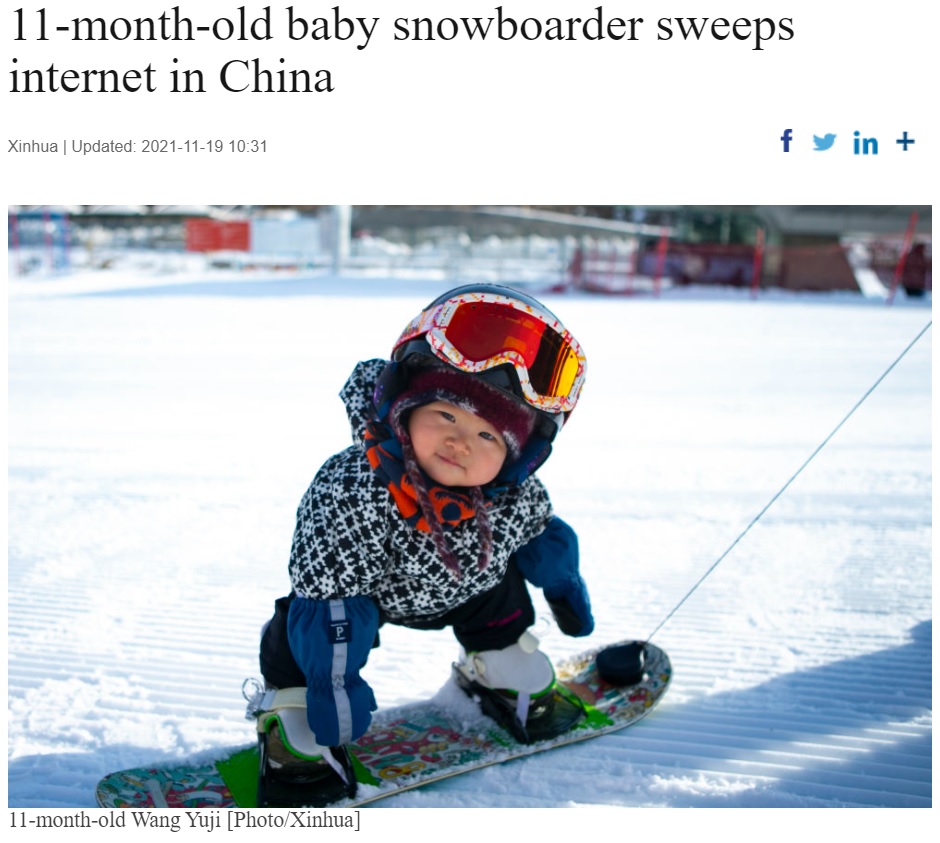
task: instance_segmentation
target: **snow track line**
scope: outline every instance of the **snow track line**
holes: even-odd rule
[[[839,752],[833,753],[823,752],[827,747],[814,747],[813,753],[801,753],[796,746],[792,752],[770,746],[744,746],[721,743],[725,754],[719,758],[713,751],[715,745],[705,740],[684,742],[681,755],[670,751],[649,735],[633,739],[626,738],[618,744],[608,742],[609,757],[618,760],[628,759],[632,762],[647,752],[648,757],[668,766],[681,759],[698,758],[698,767],[708,758],[711,764],[759,765],[797,770],[810,769],[829,764],[841,765],[845,762],[855,760],[855,754],[870,752],[864,748],[851,753]],[[875,751],[889,759],[873,763],[862,778],[877,775],[885,779],[899,782],[916,781],[930,783],[930,763],[920,755],[911,755],[901,751],[887,755],[880,747]],[[545,763],[569,770],[590,769],[593,755],[581,754],[576,757],[573,753],[561,758]],[[909,763],[912,758],[917,763]]]
[[[622,772],[616,775],[607,774],[599,780],[590,756],[585,756],[585,767],[575,767],[570,755],[587,747],[566,746],[550,764],[539,763],[537,775],[542,779],[555,768],[560,773],[574,769],[592,776],[597,789],[609,793],[623,792],[622,805],[636,805],[632,785],[639,787],[644,780],[657,782],[646,790],[663,793],[663,802],[674,806],[695,805],[704,797],[706,805],[720,805],[721,798],[712,794],[711,779],[723,787],[729,782],[740,782],[740,791],[753,793],[759,805],[774,805],[775,795],[785,804],[797,796],[822,805],[837,803],[849,807],[929,807],[931,803],[931,785],[928,771],[923,778],[914,779],[839,773],[827,765],[840,765],[838,760],[811,765],[758,763],[753,761],[717,758],[713,755],[668,752],[658,748],[651,749],[636,742],[632,743],[624,736],[629,749],[607,757],[607,764],[622,765]],[[452,780],[449,791],[460,795],[462,805],[466,794],[481,794],[486,800],[486,807],[516,807],[516,801],[494,803],[493,795],[483,782],[473,787],[468,778]],[[740,794],[738,789],[728,796],[730,804],[740,804]],[[515,759],[510,765],[530,764],[532,759]],[[648,796],[641,804],[660,804]],[[520,772],[517,777],[523,780],[527,773]]]
[[[813,782],[831,787],[835,783],[840,790],[848,791],[855,790],[877,792],[873,786],[895,793],[929,798],[931,791],[931,771],[929,765],[911,770],[902,764],[893,765],[875,764],[871,769],[878,772],[860,774],[838,769],[844,763],[841,758],[817,757],[804,759],[797,755],[777,758],[764,758],[756,754],[749,757],[719,756],[711,752],[698,752],[694,749],[664,753],[661,748],[624,740],[622,747],[610,755],[611,760],[622,761],[632,766],[643,765],[659,769],[665,775],[674,774],[680,771],[703,773],[728,774],[798,782]],[[911,777],[910,773],[920,770],[924,774]],[[567,763],[559,766],[571,768],[570,758]],[[707,743],[702,749],[708,749]]]
[[[820,752],[817,747],[811,752],[787,751],[770,747],[744,747],[733,744],[721,744],[724,754],[719,760],[714,751],[714,744],[703,741],[699,743],[685,743],[680,757],[671,752],[666,755],[672,763],[681,760],[687,764],[691,758],[698,758],[696,768],[704,764],[710,769],[729,769],[727,765],[746,766],[751,769],[790,769],[794,770],[811,769],[827,765],[840,765],[857,759],[850,754]],[[923,762],[923,757],[898,753],[891,756],[892,760],[867,764],[865,775],[844,773],[845,777],[853,774],[857,780],[866,780],[875,776],[898,783],[898,789],[907,793],[909,782],[922,782],[929,788],[931,776],[930,764],[909,764],[907,759],[916,758]],[[644,752],[652,752],[651,759],[659,753],[650,746],[623,747],[623,752],[633,760]],[[616,757],[616,752],[610,757]]]
[[[789,488],[815,458],[828,444],[868,398],[930,328],[933,324],[931,319],[917,334],[858,400],[855,404],[747,525],[744,529],[720,555],[667,615],[645,639],[651,641],[656,634],[675,614],[727,556],[731,553],[765,514]]]
[[[810,712],[813,717],[812,722],[805,717],[784,720],[776,716],[771,722],[766,718],[742,718],[735,710],[733,719],[729,720],[725,714],[714,714],[710,716],[708,712],[696,711],[695,722],[703,725],[701,730],[684,732],[691,737],[704,734],[723,739],[724,736],[796,742],[802,740],[810,744],[817,743],[813,738],[825,738],[832,741],[858,742],[867,745],[871,744],[892,745],[899,739],[918,738],[931,733],[931,724],[919,724],[913,721],[899,722],[887,721],[881,722],[876,719],[856,727],[842,719],[830,718],[826,720],[819,719],[817,711]],[[670,734],[676,729],[670,726]],[[768,734],[768,726],[773,730]]]

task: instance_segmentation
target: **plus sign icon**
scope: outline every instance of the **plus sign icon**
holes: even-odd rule
[[[907,130],[905,130],[900,138],[896,139],[896,143],[901,145],[904,152],[907,152],[909,145],[915,144],[915,140],[913,138],[909,138]]]

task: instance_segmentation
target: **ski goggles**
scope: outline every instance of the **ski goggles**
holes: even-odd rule
[[[412,340],[423,336],[434,355],[466,373],[481,373],[509,363],[515,370],[523,395],[531,406],[554,414],[573,411],[585,378],[586,359],[578,342],[551,313],[534,305],[494,293],[468,292],[429,308],[412,321],[396,343],[396,350]]]

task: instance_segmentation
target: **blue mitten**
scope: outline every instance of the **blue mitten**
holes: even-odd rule
[[[307,719],[319,745],[336,746],[356,739],[366,732],[371,722],[371,713],[377,706],[372,690],[359,674],[373,645],[378,628],[378,610],[372,599],[364,596],[327,600],[315,600],[298,596],[291,605],[288,617],[288,638],[293,656],[307,679]]]
[[[552,518],[543,532],[517,551],[514,558],[525,579],[537,587],[541,588],[559,627],[565,634],[576,637],[587,636],[595,629],[587,587],[579,572],[579,557],[577,536],[572,528],[556,516]]]

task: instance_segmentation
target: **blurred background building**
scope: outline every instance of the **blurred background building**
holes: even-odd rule
[[[151,256],[157,266],[172,272],[174,255],[202,256],[208,269],[332,275],[355,272],[393,277],[425,276],[578,289],[607,294],[657,293],[668,287],[698,285],[805,290],[851,290],[873,295],[924,295],[932,290],[931,206],[693,206],[689,205],[529,206],[167,206],[23,206],[8,208],[9,272],[17,277],[109,267],[130,251]]]

